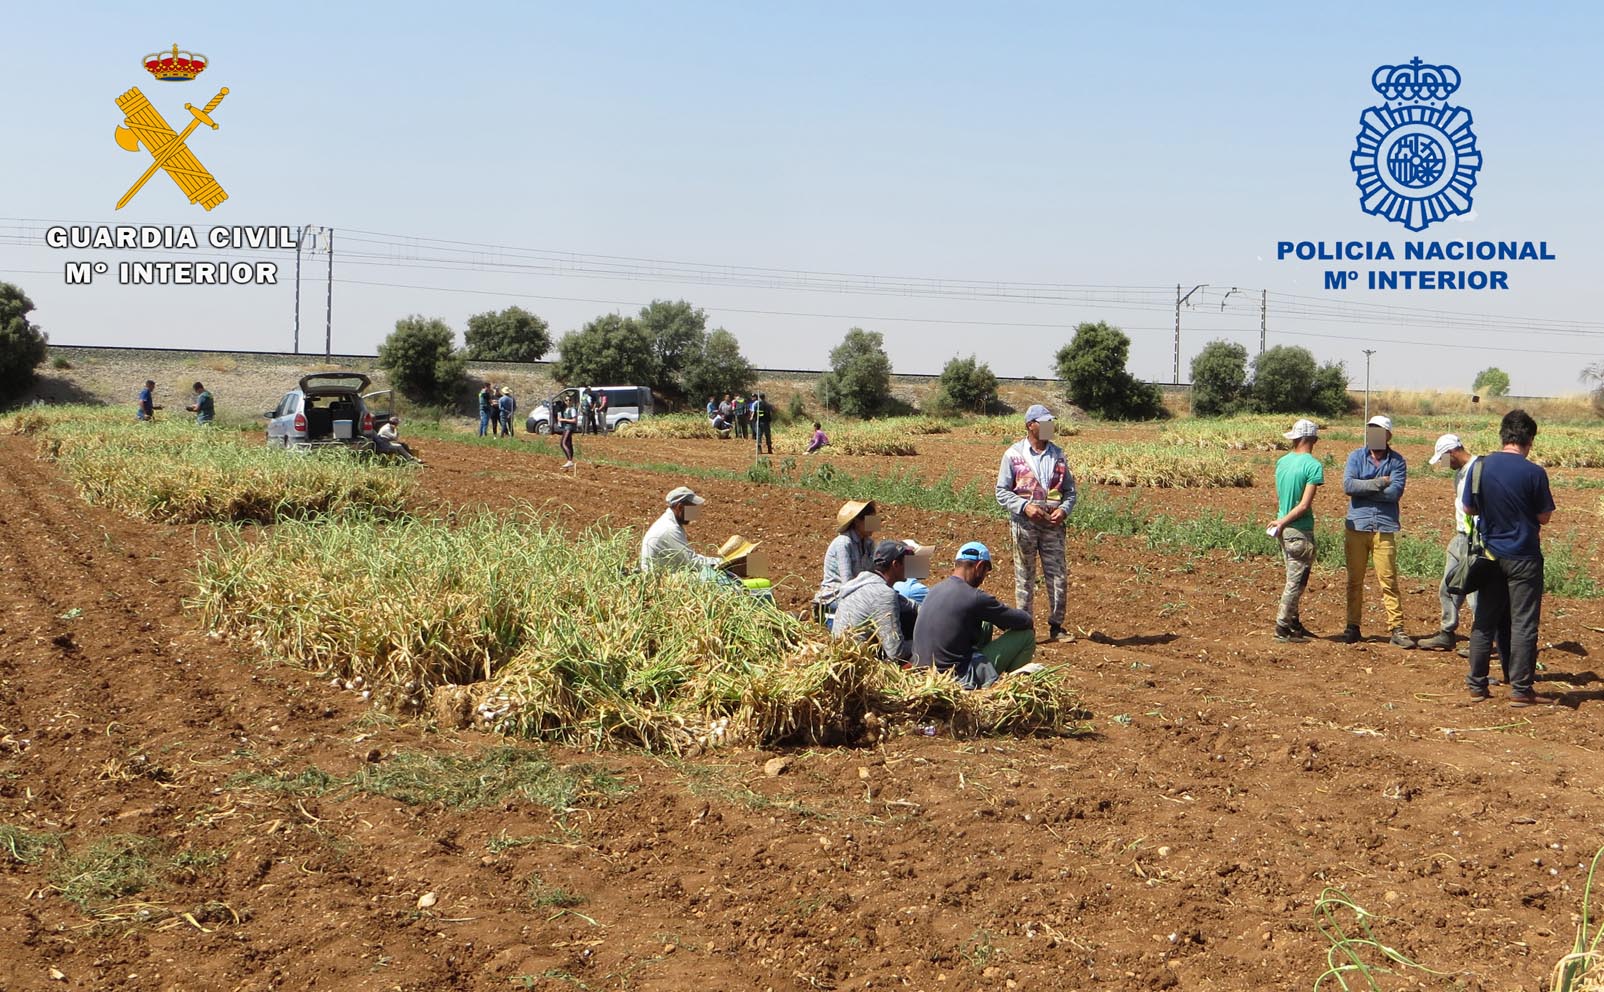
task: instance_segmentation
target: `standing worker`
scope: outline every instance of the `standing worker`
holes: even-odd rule
[[[495,402],[495,388],[493,383],[486,381],[478,392],[477,396],[479,415],[479,423],[478,436],[484,437],[492,421],[492,408]]]
[[[207,391],[200,381],[194,382],[192,388],[195,395],[195,402],[191,405],[186,406],[185,410],[196,413],[196,424],[203,425],[211,423],[215,417],[214,401],[211,393]]]
[[[1030,405],[1025,416],[1027,436],[1009,447],[1002,457],[996,483],[996,502],[1011,514],[1011,529],[1016,551],[1014,562],[1016,605],[1027,614],[1032,614],[1036,558],[1040,559],[1049,599],[1049,640],[1065,642],[1074,640],[1064,629],[1067,577],[1065,522],[1077,501],[1077,489],[1062,449],[1051,442],[1056,418],[1044,405]]]
[[[766,440],[768,454],[773,454],[773,448],[771,428],[772,408],[768,402],[764,393],[759,392],[752,404],[751,412],[756,454],[763,454]]]
[[[594,420],[594,433],[606,434],[610,429],[607,417],[608,402],[608,393],[603,389],[594,391],[592,411]]]
[[[735,395],[733,405],[734,409],[735,431],[737,439],[746,439],[749,433],[748,429],[750,414],[744,395]]]
[[[1464,510],[1471,471],[1478,458],[1469,454],[1457,434],[1444,434],[1437,439],[1429,464],[1436,465],[1445,458],[1454,473],[1454,532],[1446,548],[1444,573],[1439,588],[1441,611],[1441,625],[1438,633],[1418,642],[1418,648],[1432,650],[1452,650],[1455,646],[1461,609],[1476,611],[1477,596],[1474,591],[1464,594],[1452,593],[1448,587],[1449,580],[1469,553],[1470,537],[1476,521]],[[1501,639],[1497,645],[1501,659],[1507,663],[1509,645]]]
[[[516,402],[509,387],[503,386],[500,391],[500,396],[497,402],[498,412],[498,422],[501,437],[513,437],[513,415],[516,409]]]
[[[144,387],[139,391],[136,410],[136,419],[140,421],[154,421],[154,411],[162,409],[162,407],[153,403],[153,392],[156,384],[154,380],[146,380]]]
[[[1472,699],[1487,699],[1489,662],[1493,641],[1501,637],[1508,642],[1509,652],[1505,655],[1511,707],[1527,707],[1542,700],[1533,690],[1542,599],[1544,591],[1544,558],[1541,545],[1541,528],[1549,523],[1555,507],[1546,470],[1528,460],[1538,425],[1523,409],[1507,412],[1500,424],[1501,451],[1482,456],[1479,477],[1466,486],[1464,509],[1475,518],[1491,561],[1479,589],[1470,642],[1467,688]]]
[[[579,426],[580,410],[569,400],[565,398],[562,406],[557,413],[558,428],[560,432],[560,446],[566,458],[563,469],[574,469],[574,448],[573,435]],[[581,392],[581,404],[585,394]]]
[[[1270,526],[1269,531],[1278,541],[1284,556],[1286,579],[1276,620],[1275,639],[1280,642],[1301,643],[1313,636],[1301,623],[1300,606],[1316,556],[1315,522],[1312,507],[1317,490],[1324,482],[1323,464],[1311,454],[1318,440],[1318,427],[1312,420],[1300,419],[1283,436],[1294,443],[1292,452],[1280,458],[1275,465],[1275,483],[1279,516]]]
[[[1407,463],[1401,454],[1391,448],[1392,424],[1389,417],[1380,414],[1367,422],[1366,443],[1351,453],[1346,463],[1343,485],[1351,503],[1345,521],[1345,541],[1347,625],[1341,638],[1346,644],[1359,642],[1366,567],[1372,558],[1391,633],[1389,644],[1408,650],[1416,647],[1416,642],[1404,633],[1398,576],[1397,541],[1400,525],[1400,503],[1407,481]]]
[[[579,391],[578,396],[577,412],[578,416],[575,429],[578,432],[584,432],[591,429],[592,419],[593,396],[588,386],[582,386]]]

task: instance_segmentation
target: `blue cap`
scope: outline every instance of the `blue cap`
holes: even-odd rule
[[[991,554],[987,546],[980,542],[969,542],[962,545],[955,554],[955,561],[975,561],[992,562]]]
[[[1027,410],[1025,416],[1025,424],[1043,420],[1050,421],[1056,420],[1054,416],[1046,406],[1039,404],[1033,404]]]

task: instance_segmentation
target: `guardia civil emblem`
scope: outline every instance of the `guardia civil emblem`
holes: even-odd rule
[[[1448,104],[1448,98],[1460,87],[1461,75],[1453,66],[1424,64],[1418,56],[1405,65],[1381,65],[1372,76],[1372,85],[1385,101],[1362,112],[1356,151],[1350,156],[1364,211],[1419,231],[1432,224],[1469,211],[1481,159],[1468,110]]]

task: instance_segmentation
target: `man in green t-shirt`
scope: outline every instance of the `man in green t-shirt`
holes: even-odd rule
[[[1286,580],[1277,618],[1275,636],[1278,642],[1301,643],[1313,636],[1301,623],[1300,602],[1307,585],[1316,553],[1316,548],[1312,507],[1317,488],[1324,483],[1323,465],[1312,453],[1318,439],[1316,423],[1301,418],[1283,436],[1293,442],[1293,451],[1276,461],[1275,482],[1280,516],[1268,527],[1268,532],[1279,540],[1285,558]]]

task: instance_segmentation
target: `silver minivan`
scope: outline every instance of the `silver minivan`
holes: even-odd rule
[[[267,412],[266,443],[270,446],[297,448],[329,446],[366,450],[372,447],[378,425],[389,418],[392,390],[365,392],[371,381],[365,374],[351,371],[331,371],[308,374],[300,378],[297,388],[284,394],[275,408]]]
[[[653,413],[653,396],[650,388],[638,386],[603,386],[590,388],[592,395],[605,394],[608,400],[605,429],[610,432],[623,424],[632,423]],[[556,421],[550,409],[557,404],[578,405],[578,387],[569,387],[550,400],[540,403],[527,416],[526,429],[529,433],[550,434]]]

